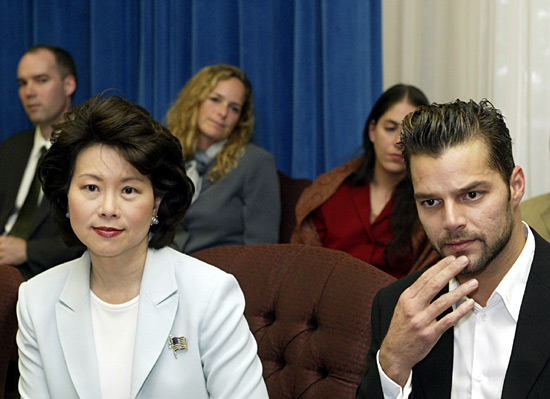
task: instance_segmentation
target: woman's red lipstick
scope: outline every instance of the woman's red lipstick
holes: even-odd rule
[[[110,238],[115,237],[119,235],[123,232],[123,230],[117,229],[110,227],[106,227],[100,226],[102,227],[93,227],[93,230],[99,235],[103,237]]]

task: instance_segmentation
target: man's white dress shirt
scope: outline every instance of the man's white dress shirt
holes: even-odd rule
[[[527,240],[522,252],[490,297],[485,307],[475,304],[473,310],[463,317],[454,327],[454,347],[451,398],[461,399],[466,398],[500,398],[511,353],[521,305],[533,259],[535,248],[534,236],[527,225],[523,222],[523,229]],[[407,399],[412,391],[412,371],[403,389],[384,373],[378,360],[378,352],[377,361],[380,378],[385,399]],[[454,277],[449,283],[449,292],[455,289],[460,285]],[[453,306],[454,309],[468,298],[464,298]]]

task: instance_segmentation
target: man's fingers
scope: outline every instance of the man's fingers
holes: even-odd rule
[[[469,261],[466,256],[461,256],[455,259],[452,255],[445,258],[429,269],[413,284],[414,288],[410,293],[414,295],[419,302],[426,304],[430,303],[437,294],[448,284],[450,280],[461,272],[465,268]],[[425,278],[423,277],[428,273],[429,273]]]
[[[442,313],[451,306],[457,302],[462,298],[468,295],[477,289],[479,284],[477,280],[472,279],[457,287],[456,289],[445,294],[441,296],[431,303],[426,310],[428,319],[434,319]]]
[[[437,332],[441,335],[447,330],[453,326],[463,317],[474,308],[474,299],[470,298],[463,302],[460,306],[437,322],[435,327]]]
[[[469,262],[468,258],[465,256],[460,256],[451,262],[426,282],[424,286],[417,295],[418,299],[427,303],[431,302],[436,295],[446,286],[448,285],[449,281],[461,272],[466,267]]]
[[[430,279],[449,266],[456,258],[452,255],[444,258],[434,265],[429,268],[410,286],[404,291],[409,297],[415,297]]]

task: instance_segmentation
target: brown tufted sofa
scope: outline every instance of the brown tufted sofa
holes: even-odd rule
[[[9,364],[11,359],[15,359],[17,354],[15,338],[17,330],[16,305],[19,285],[25,280],[17,269],[11,266],[0,265],[0,397],[4,397],[6,378]]]
[[[378,289],[392,282],[394,278],[344,252],[319,247],[291,244],[266,244],[260,245],[223,247],[204,250],[193,255],[232,274],[237,278],[246,298],[245,316],[258,343],[258,352],[264,368],[264,376],[271,399],[334,399],[355,398],[355,391],[366,366],[365,361],[371,338],[370,323],[371,303]]]

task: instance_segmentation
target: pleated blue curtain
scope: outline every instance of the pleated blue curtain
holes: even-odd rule
[[[140,1],[118,0],[0,0],[0,32],[3,42],[0,48],[0,77],[3,89],[0,94],[0,140],[30,125],[17,97],[16,76],[17,64],[24,51],[33,44],[50,43],[66,48],[75,58],[79,74],[76,104],[107,89],[116,89],[127,98],[145,107],[160,121],[183,85],[199,68],[216,63],[229,63],[241,67],[251,79],[255,98],[256,124],[255,142],[275,155],[279,169],[292,176],[313,178],[359,154],[364,122],[372,105],[382,90],[381,0],[232,0],[158,0]]]

